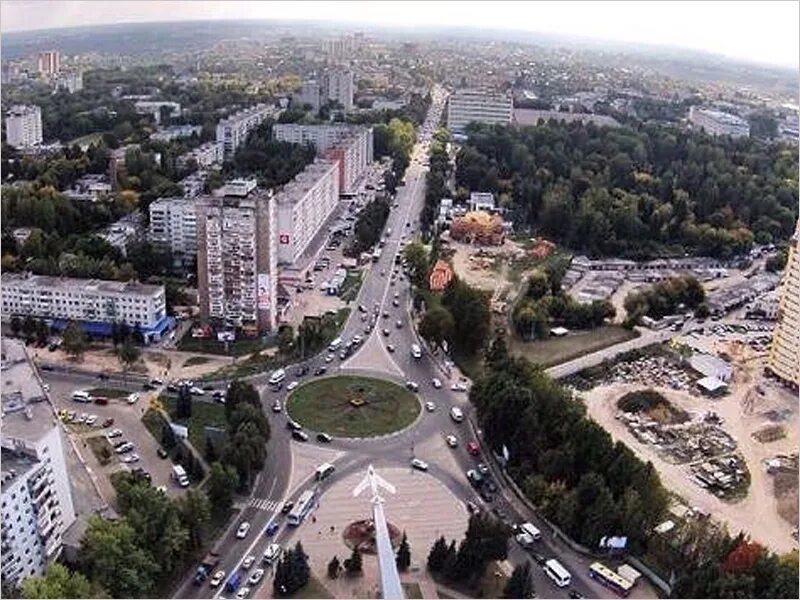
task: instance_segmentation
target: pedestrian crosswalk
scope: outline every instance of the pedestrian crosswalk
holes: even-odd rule
[[[270,511],[276,511],[279,506],[279,502],[277,501],[259,498],[250,498],[249,505],[261,510]]]

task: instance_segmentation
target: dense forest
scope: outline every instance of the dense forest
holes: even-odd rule
[[[609,128],[590,124],[550,122],[523,128],[472,124],[468,129],[469,138],[457,157],[457,185],[465,190],[495,192],[517,228],[538,230],[560,243],[592,255],[613,255],[641,258],[689,253],[726,257],[748,250],[752,243],[770,243],[786,239],[793,233],[797,217],[798,195],[798,152],[780,144],[768,145],[752,139],[717,138],[669,127],[644,125],[634,129],[629,127]]]

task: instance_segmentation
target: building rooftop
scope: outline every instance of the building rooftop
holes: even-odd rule
[[[37,275],[26,273],[3,273],[1,279],[3,285],[19,285],[26,284],[32,287],[36,287],[74,291],[90,292],[94,291],[132,295],[151,296],[163,293],[163,286],[146,284],[134,281],[123,282],[97,279],[84,279]]]

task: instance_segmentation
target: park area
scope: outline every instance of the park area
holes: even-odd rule
[[[287,412],[291,418],[312,431],[322,432],[341,437],[366,437],[384,435],[400,430],[411,424],[420,412],[420,403],[415,395],[394,383],[370,378],[345,376],[322,379],[305,384],[294,391],[287,400]]]
[[[523,356],[532,362],[540,364],[545,367],[550,367],[637,337],[636,332],[614,325],[605,325],[596,329],[581,331],[574,331],[563,337],[549,337],[548,339],[525,342],[513,337],[508,341],[509,349],[512,354]]]

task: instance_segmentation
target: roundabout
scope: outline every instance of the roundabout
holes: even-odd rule
[[[325,432],[336,437],[359,438],[381,436],[397,432],[411,425],[421,412],[420,402],[415,394],[392,382],[373,378],[353,376],[336,376],[309,382],[294,390],[286,400],[286,409],[289,417],[304,427],[316,432]]]

